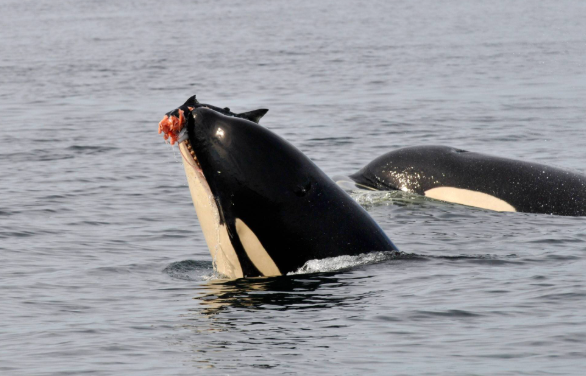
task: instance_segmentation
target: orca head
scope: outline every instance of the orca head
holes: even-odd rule
[[[434,186],[438,184],[438,178],[442,176],[442,171],[436,167],[438,160],[451,160],[456,153],[465,153],[464,150],[441,146],[417,146],[413,147],[406,147],[391,151],[375,159],[355,173],[349,176],[359,187],[365,187],[380,190],[392,190],[423,194],[425,188]]]
[[[201,106],[192,110],[185,127],[187,137],[183,135],[179,143],[196,211],[217,270],[228,277],[261,276],[281,275],[282,272],[266,250],[255,230],[264,227],[270,216],[282,210],[286,203],[304,196],[311,188],[311,180],[307,173],[315,168],[312,162],[286,141],[255,122],[238,117],[228,116],[216,110]]]

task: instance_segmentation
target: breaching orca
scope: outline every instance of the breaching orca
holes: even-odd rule
[[[308,158],[293,146],[275,134],[248,118],[207,105],[200,104],[192,97],[192,101],[167,114],[159,126],[159,131],[178,141],[190,190],[198,218],[217,271],[231,278],[280,275],[295,271],[310,260],[343,255],[353,255],[376,251],[393,251],[398,250],[382,230],[363,208],[329,178]]]
[[[402,148],[385,154],[374,160],[350,177],[358,185],[380,190],[398,190],[420,194],[436,199],[492,210],[550,214],[572,216],[586,216],[586,176],[543,165],[481,154],[445,146],[417,146]]]

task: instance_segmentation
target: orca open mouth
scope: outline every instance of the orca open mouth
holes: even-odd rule
[[[207,104],[200,103],[194,95],[187,100],[183,105],[171,111],[167,112],[162,120],[158,123],[158,133],[163,134],[165,141],[173,145],[177,143],[180,151],[186,163],[191,166],[198,172],[198,178],[206,180],[203,174],[202,166],[195,153],[195,145],[191,145],[189,138],[188,125],[193,125],[194,111],[199,108],[204,108],[229,116],[249,120],[256,123],[269,111],[266,109],[261,109],[240,113],[232,113],[228,107],[222,108]],[[191,155],[190,159],[187,155]]]
[[[179,150],[186,163],[192,167],[203,176],[203,173],[201,165],[190,142],[188,134],[188,121],[185,116],[192,116],[191,112],[194,107],[187,107],[187,114],[180,108],[174,110],[167,113],[159,123],[158,133],[164,135],[164,139],[172,145],[178,143]]]
[[[185,128],[180,134],[178,139],[179,145],[179,149],[181,153],[183,158],[186,159],[186,162],[193,167],[203,176],[203,171],[200,162],[197,157],[189,139],[187,134],[187,130]],[[185,155],[189,153],[189,156]]]

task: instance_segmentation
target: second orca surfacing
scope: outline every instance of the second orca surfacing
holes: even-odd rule
[[[397,251],[396,247],[368,213],[300,151],[283,139],[255,122],[227,111],[217,111],[216,107],[201,104],[193,97],[177,110],[169,112],[159,126],[159,130],[178,143],[196,212],[217,271],[230,278],[283,275],[297,270],[309,260],[346,255],[356,255],[370,252]]]
[[[398,149],[385,154],[377,158],[350,177],[357,184],[377,190],[399,190],[423,195],[435,199],[497,211],[520,212],[573,216],[586,216],[586,176],[541,164],[521,161],[471,152],[446,146],[416,146]]]

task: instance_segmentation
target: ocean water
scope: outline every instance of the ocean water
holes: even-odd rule
[[[365,207],[404,254],[311,262],[300,274],[276,278],[221,280],[216,277],[191,201],[179,155],[156,132],[161,116],[195,93],[200,101],[241,111],[270,108],[261,123],[298,147],[329,175],[350,174],[383,153],[398,147],[437,144],[552,165],[584,173],[586,114],[586,2],[582,1],[316,1],[54,1],[6,0],[0,1],[0,193],[0,375],[357,375],[583,375],[586,364],[586,218],[492,212],[396,193],[353,193],[355,199]]]

